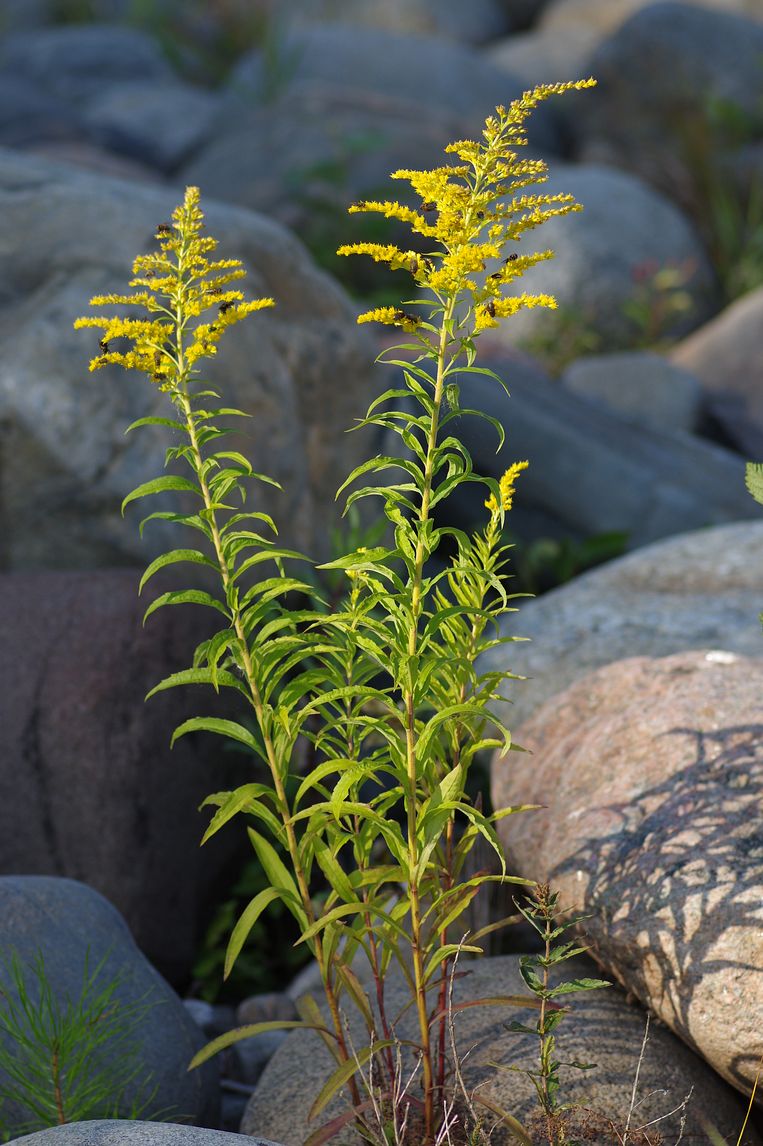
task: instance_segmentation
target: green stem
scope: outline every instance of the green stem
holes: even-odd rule
[[[268,727],[264,705],[254,669],[240,609],[237,603],[229,606],[238,652],[259,728],[262,735],[268,764],[285,833],[288,851],[308,925],[315,923],[315,915],[307,881],[300,859],[298,843],[274,743]],[[196,473],[207,513],[207,520],[225,594],[228,601],[231,579],[214,508],[214,503],[204,473],[203,460],[188,390],[189,370],[185,363],[183,344],[184,316],[182,287],[177,297],[175,315],[177,378],[175,392],[184,416]],[[321,937],[318,933],[313,940],[314,954],[319,967],[342,1062],[350,1059],[346,1043],[329,964],[324,955]],[[360,1105],[360,1093],[353,1077],[349,1085],[354,1104]],[[184,282],[183,249],[179,253],[179,278]]]
[[[411,920],[411,944],[422,1057],[424,1100],[425,1144],[434,1141],[435,1125],[434,1095],[435,1083],[429,1022],[427,1010],[422,943],[422,917],[418,877],[415,873],[418,862],[418,845],[416,833],[417,809],[417,775],[414,692],[416,683],[409,674],[409,686],[403,691],[406,716],[406,755],[408,782],[407,807],[408,860],[410,876],[409,889]],[[444,313],[440,332],[432,416],[429,428],[419,521],[421,527],[428,521],[434,468],[434,454],[437,438],[440,408],[443,396],[448,330],[455,304],[451,298]],[[411,601],[411,623],[408,640],[408,656],[415,657],[418,639],[418,624],[422,606],[421,598],[424,558],[424,531],[420,528],[415,557]]]

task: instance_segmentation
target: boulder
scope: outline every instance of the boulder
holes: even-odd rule
[[[527,639],[485,655],[484,668],[508,669],[530,679],[505,682],[503,689],[513,704],[502,712],[513,730],[524,724],[541,705],[595,668],[632,656],[662,657],[687,649],[720,648],[753,657],[763,655],[763,642],[758,615],[763,605],[760,571],[763,560],[763,520],[700,529],[660,541],[589,572],[533,601],[519,602],[519,614],[503,622],[502,635],[515,634]],[[519,485],[517,503],[524,496]]]
[[[30,147],[46,142],[79,139],[82,135],[82,130],[75,114],[54,96],[40,91],[36,83],[16,76],[0,75],[0,147]]]
[[[181,721],[200,714],[235,715],[210,690],[172,689],[143,702],[146,692],[167,675],[190,665],[194,644],[214,632],[203,610],[184,605],[160,610],[142,628],[141,619],[154,590],[137,599],[138,570],[90,572],[43,572],[0,575],[0,728],[0,872],[65,876],[84,881],[107,897],[125,918],[140,947],[174,983],[185,984],[215,895],[231,864],[241,864],[251,852],[241,827],[219,833],[201,851],[198,845],[211,813],[197,811],[206,794],[239,785],[251,776],[251,758],[225,750],[219,738],[207,735],[182,737],[170,752],[170,734]]]
[[[585,24],[575,24],[565,31],[564,35],[538,27],[502,39],[486,47],[483,54],[489,63],[520,79],[529,87],[542,83],[562,82],[587,76],[590,72],[588,61],[599,40],[594,30]],[[559,100],[558,114],[566,119],[564,100]]]
[[[125,1091],[125,1103],[150,1100],[150,1117],[170,1116],[204,1126],[217,1126],[219,1099],[216,1063],[210,1062],[190,1073],[187,1064],[205,1041],[174,992],[138,950],[123,919],[110,903],[91,888],[72,880],[30,876],[1,876],[0,881],[0,916],[3,920],[3,956],[8,959],[14,953],[25,973],[25,983],[32,999],[37,996],[36,980],[26,973],[41,953],[52,996],[63,1005],[68,997],[75,1002],[80,997],[86,965],[91,973],[105,960],[96,982],[99,989],[118,979],[112,998],[117,1006],[140,1006],[141,1014],[130,1040],[135,1047],[140,1069]],[[21,1106],[4,1099],[2,1111],[4,1125],[12,1131],[30,1116]],[[124,1048],[104,1042],[94,1058],[100,1067],[117,1066]],[[16,995],[6,966],[0,972],[4,992]]]
[[[132,82],[114,84],[98,95],[83,112],[84,125],[90,137],[100,146],[135,159],[164,173],[172,173],[211,137],[219,111],[219,99],[215,93],[177,81],[161,80],[137,84]]]
[[[75,317],[90,312],[89,298],[96,293],[126,290],[134,256],[155,246],[152,234],[181,198],[180,192],[86,174],[9,151],[0,152],[0,190],[6,247],[0,279],[0,568],[70,568],[142,563],[178,543],[178,532],[157,522],[141,542],[136,525],[140,512],[120,516],[121,499],[138,484],[162,473],[167,439],[153,428],[124,437],[127,425],[141,416],[167,413],[167,398],[141,376],[115,368],[89,375],[88,362],[97,351],[97,333],[71,329]],[[240,445],[255,467],[283,483],[283,495],[268,487],[267,506],[279,522],[284,543],[328,557],[327,516],[335,514],[334,493],[350,468],[368,454],[368,439],[343,433],[365,411],[375,383],[371,338],[355,325],[355,310],[339,287],[315,266],[297,239],[275,223],[238,209],[205,202],[209,232],[220,239],[220,255],[241,258],[250,273],[244,285],[249,296],[272,295],[278,305],[230,331],[206,376],[221,389],[226,403],[252,413]]]
[[[502,820],[498,831],[512,871],[553,884],[565,904],[586,914],[585,931],[597,961],[736,1088],[750,1094],[758,1065],[763,1014],[763,837],[760,814],[763,791],[763,661],[724,651],[691,650],[663,658],[633,657],[602,667],[553,697],[516,731],[518,741],[532,753],[493,759],[491,788],[494,807],[520,803],[543,804],[543,810]]]
[[[574,996],[570,1012],[555,1031],[559,1058],[597,1064],[594,1071],[561,1068],[561,1098],[604,1116],[601,1121],[580,1111],[578,1127],[598,1125],[600,1133],[585,1140],[608,1146],[615,1141],[608,1118],[621,1127],[627,1118],[645,1025],[645,1014],[627,1003],[624,993],[615,987]],[[686,1110],[686,1132],[703,1140],[702,1119],[707,1117],[726,1133],[737,1133],[744,1116],[743,1105],[710,1069],[663,1028],[652,1025],[639,1077],[633,1129],[653,1118],[668,1115],[659,1125],[666,1145],[678,1142],[682,1112],[675,1112],[693,1085],[694,1091]],[[467,1091],[479,1086],[479,1093],[513,1114],[523,1124],[531,1122],[538,1101],[532,1083],[520,1070],[537,1068],[537,1038],[508,1031],[509,1020],[534,1025],[538,1013],[524,1009],[489,1006],[464,1009],[455,1016],[455,1035]],[[308,1133],[345,1109],[339,1097],[311,1124],[306,1120],[310,1106],[329,1073],[332,1061],[319,1037],[307,1031],[291,1034],[267,1065],[240,1126],[243,1134],[265,1133],[288,1146],[301,1146]],[[509,993],[527,995],[516,956],[501,956],[458,965],[469,973],[454,984],[455,1003]],[[583,975],[599,977],[597,968],[585,958],[563,966],[565,979]],[[408,998],[398,981],[387,978],[389,1009],[396,1014]],[[415,1019],[410,1008],[400,1025],[404,1037],[415,1037]],[[359,1051],[366,1034],[350,1017],[350,1033]],[[349,1146],[358,1140],[346,1127],[333,1141],[338,1146]],[[748,1146],[760,1141],[751,1131]]]
[[[341,242],[395,236],[395,229],[372,218],[346,215],[352,200],[395,196],[397,192],[388,175],[397,168],[438,166],[444,161],[443,150],[453,139],[479,135],[486,116],[498,105],[521,95],[523,81],[487,64],[478,51],[447,40],[343,23],[306,24],[289,29],[279,47],[280,71],[265,53],[254,51],[244,56],[233,72],[228,88],[230,106],[214,137],[182,170],[182,179],[219,198],[262,211],[297,230],[324,262],[344,276],[362,274],[345,259],[336,260],[335,249]],[[553,151],[560,145],[553,109],[545,104],[533,115],[530,136],[534,146]],[[379,275],[356,283],[366,289],[379,284]],[[374,12],[386,12],[388,7],[376,5]]]
[[[698,429],[702,412],[702,396],[700,384],[692,373],[673,364],[662,355],[647,351],[636,351],[616,354],[588,356],[575,360],[563,373],[560,380],[562,385],[571,392],[596,401],[631,421],[649,428],[664,431],[690,433]]]
[[[62,1125],[14,1140],[29,1146],[240,1146],[241,1135],[179,1124],[116,1120],[103,1120]],[[252,1140],[254,1146],[278,1146],[278,1144],[255,1136]]]
[[[409,117],[429,118],[428,108],[436,108],[438,116],[461,120],[462,133],[480,131],[486,117],[499,104],[506,104],[522,93],[522,83],[485,64],[481,52],[437,37],[408,34],[338,22],[324,25],[308,24],[288,30],[279,46],[282,74],[276,78],[276,94],[286,94],[293,88],[306,104],[327,92],[344,93],[346,99],[399,111],[405,108]],[[243,56],[232,72],[228,85],[229,95],[237,106],[242,98],[260,101],[267,92],[272,63],[263,51],[254,50]],[[552,105],[546,104],[533,112],[529,138],[535,148],[554,152],[559,145]]]
[[[464,415],[458,423],[458,433],[471,453],[477,472],[498,478],[513,461],[527,458],[531,466],[522,475],[508,527],[515,536],[526,539],[545,536],[581,538],[610,531],[625,532],[630,549],[688,529],[758,517],[761,512],[744,489],[744,459],[725,449],[690,435],[642,427],[589,400],[571,393],[527,362],[517,359],[486,359],[508,386],[510,398],[496,382],[477,375],[465,376],[460,386],[462,407],[483,410],[498,420],[506,430],[506,442],[498,453],[495,431],[478,418]],[[474,524],[484,519],[484,487],[475,485],[448,500],[448,511],[458,515],[460,525]]]
[[[556,352],[562,324],[569,339],[571,327],[580,341],[586,331],[594,332],[599,352],[626,349],[643,341],[644,329],[629,311],[650,287],[642,281],[644,270],[669,268],[680,274],[689,309],[666,320],[659,337],[677,336],[698,326],[706,317],[713,292],[711,271],[704,249],[691,223],[669,200],[632,175],[595,164],[567,165],[552,162],[549,180],[539,188],[544,194],[571,193],[583,207],[582,212],[551,219],[526,239],[528,250],[554,250],[554,258],[531,267],[522,279],[521,288],[530,293],[549,293],[557,298],[559,312],[538,308],[521,311],[500,327],[498,337],[511,344],[523,343],[537,354],[542,346]],[[580,95],[599,100],[596,90]]]
[[[609,0],[603,5],[600,0],[554,0],[542,13],[540,24],[541,29],[564,37],[583,25],[599,38],[615,31],[632,16],[644,9],[652,6],[656,0]],[[684,0],[687,4],[720,12],[736,13],[754,18],[762,16],[758,0]]]
[[[731,439],[750,457],[763,458],[763,395],[759,381],[763,370],[763,349],[760,338],[760,325],[763,318],[763,286],[740,298],[674,348],[669,356],[674,364],[690,372],[700,381],[707,395],[709,408],[721,423]]]
[[[667,0],[641,8],[602,43],[590,60],[590,69],[600,82],[591,100],[578,102],[577,128],[585,156],[610,162],[634,172],[666,192],[689,200],[695,180],[708,178],[701,165],[718,163],[730,142],[709,125],[711,103],[733,105],[750,126],[759,122],[760,57],[763,52],[763,22],[732,11],[719,11],[695,4]]]
[[[0,63],[5,74],[31,83],[43,93],[58,98],[66,105],[79,106],[92,100],[113,84],[126,81],[137,83],[168,79],[171,75],[171,69],[158,44],[152,37],[136,29],[108,24],[89,24],[81,23],[40,28],[16,32],[5,37],[0,48]]]
[[[388,0],[382,5],[373,0],[293,0],[289,7],[289,18],[305,19],[316,23],[340,21],[363,27],[378,28],[404,34],[408,33],[437,36],[452,39],[461,44],[479,44],[505,32],[512,26],[510,6],[501,0],[472,0],[467,8],[458,0]]]

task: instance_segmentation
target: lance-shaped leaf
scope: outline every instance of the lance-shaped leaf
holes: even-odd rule
[[[371,1057],[386,1048],[394,1045],[393,1040],[379,1040],[355,1053],[351,1059],[339,1065],[329,1078],[322,1088],[312,1105],[308,1116],[311,1120],[322,1111],[334,1096]]]
[[[246,1025],[227,1032],[211,1041],[194,1056],[188,1067],[189,1071],[198,1067],[218,1053],[235,1043],[254,1036],[276,1030],[284,1030],[296,1029],[315,1030],[331,1037],[331,1033],[324,1025],[318,1026],[303,1020],[275,1020]]]
[[[176,475],[164,475],[142,484],[128,494],[122,501],[121,510],[123,516],[127,505],[133,501],[155,494],[171,491],[181,491],[192,492],[201,498],[202,494],[198,485],[190,480]]]

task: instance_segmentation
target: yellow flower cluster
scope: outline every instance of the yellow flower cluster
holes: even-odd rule
[[[499,484],[501,502],[500,507],[493,493],[484,503],[495,518],[501,511],[508,512],[512,507],[516,480],[519,474],[528,467],[529,463],[526,459],[512,464],[501,477]]]
[[[557,305],[549,295],[511,294],[505,291],[527,268],[553,256],[550,250],[520,256],[514,250],[497,269],[491,269],[506,247],[548,219],[582,209],[570,194],[517,194],[525,188],[547,181],[547,165],[540,159],[520,159],[516,149],[526,145],[526,121],[532,110],[549,96],[595,86],[592,78],[574,82],[540,85],[486,119],[482,142],[461,140],[445,148],[462,162],[425,171],[402,169],[394,172],[391,178],[406,180],[421,201],[417,209],[392,201],[364,201],[351,205],[350,212],[375,212],[409,225],[414,233],[437,242],[439,250],[420,255],[391,244],[357,243],[339,247],[339,255],[364,254],[395,269],[406,269],[426,293],[420,304],[431,308],[432,295],[443,309],[451,301],[467,302],[469,317],[460,321],[459,336],[466,340],[524,307]],[[360,314],[358,322],[375,321],[417,330],[413,317],[386,306]],[[428,345],[425,324],[417,331],[421,344]]]
[[[182,380],[187,379],[198,359],[215,355],[219,340],[226,329],[251,313],[274,305],[274,299],[268,298],[246,301],[241,291],[229,288],[230,283],[246,276],[241,261],[233,259],[209,260],[207,256],[217,247],[217,239],[202,234],[204,216],[199,208],[199,188],[188,187],[182,204],[174,211],[171,224],[160,224],[156,233],[160,251],[136,257],[130,287],[143,288],[130,295],[111,294],[92,297],[91,305],[139,306],[149,313],[150,319],[119,316],[87,316],[76,319],[75,328],[95,327],[103,331],[99,345],[101,353],[90,361],[90,371],[114,364],[144,372],[163,390],[172,392]],[[194,321],[212,309],[216,312],[211,321],[199,322]],[[112,348],[112,342],[126,342],[132,346]]]

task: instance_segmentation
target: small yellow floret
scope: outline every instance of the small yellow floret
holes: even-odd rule
[[[485,506],[490,510],[493,516],[497,516],[501,510],[508,512],[512,507],[516,480],[519,474],[528,467],[529,463],[526,459],[512,464],[502,476],[499,483],[501,501],[500,508],[494,495],[492,493],[485,502]]]

